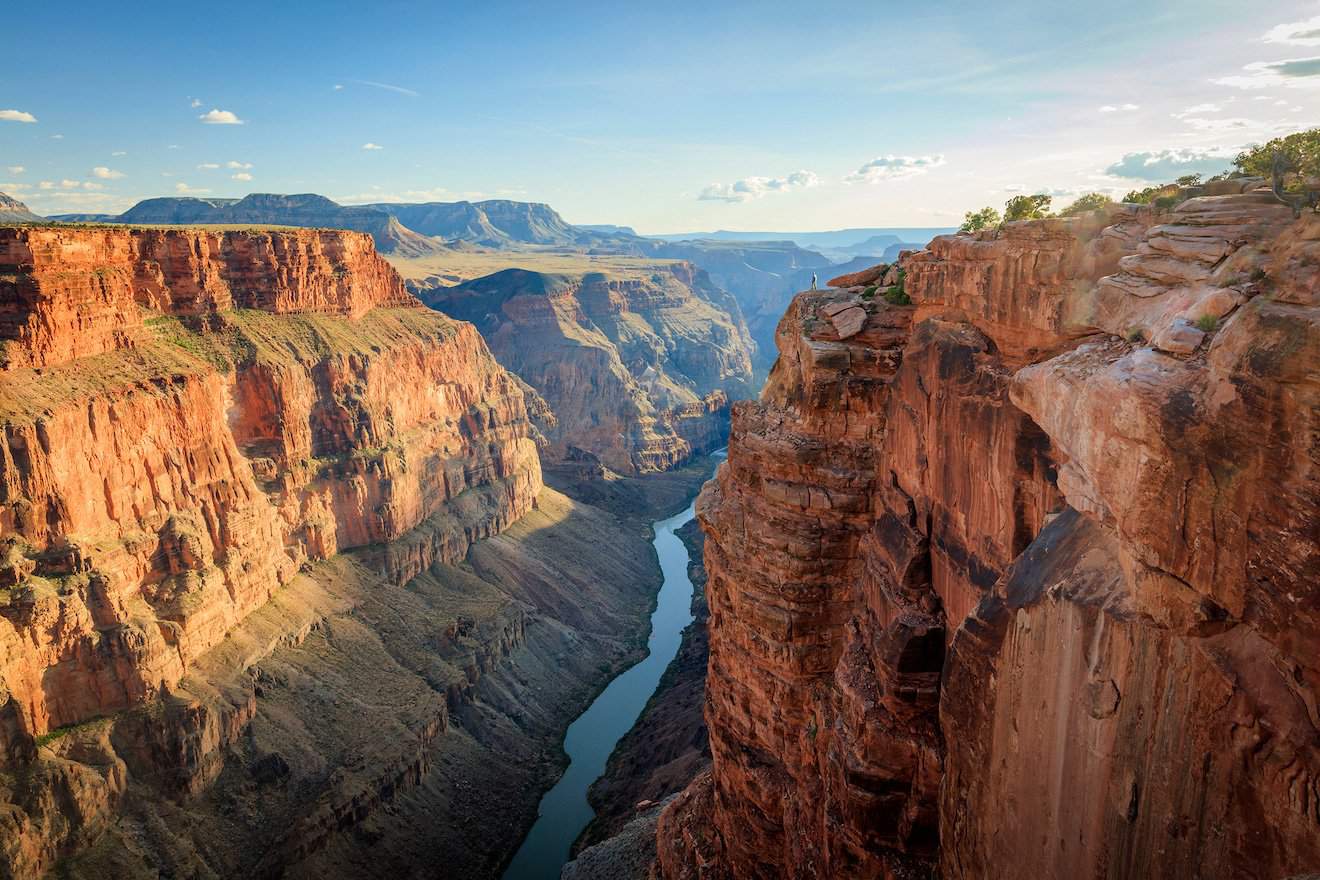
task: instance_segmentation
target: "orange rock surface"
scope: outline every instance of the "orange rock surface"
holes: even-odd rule
[[[457,318],[471,321],[483,332],[498,360],[532,386],[554,412],[555,424],[545,427],[547,459],[563,460],[571,446],[592,453],[614,472],[636,474],[667,470],[696,454],[719,448],[725,440],[728,399],[746,396],[752,376],[751,356],[753,345],[735,300],[689,263],[657,263],[652,271],[621,277],[598,272],[565,276],[511,268],[450,288],[432,288],[423,294],[429,304]]]
[[[1170,214],[1128,206],[1089,218],[1012,223],[980,234],[941,237],[903,261],[912,306],[892,306],[852,289],[800,294],[779,327],[780,357],[760,402],[736,404],[728,460],[698,502],[706,540],[711,654],[706,693],[713,767],[668,808],[658,825],[658,872],[662,877],[1279,878],[1320,866],[1320,391],[1320,216],[1299,217],[1255,192],[1190,199]],[[842,340],[830,317],[846,303],[868,313],[861,332]],[[1218,323],[1199,337],[1163,332],[1209,313]]]
[[[475,539],[496,533],[530,509],[542,484],[521,387],[492,357],[476,329],[422,308],[362,233],[308,230],[268,231],[0,228],[0,330],[5,354],[0,393],[0,764],[31,757],[35,738],[64,725],[79,724],[170,692],[202,653],[219,643],[295,574],[303,563],[369,544],[380,570],[399,584],[436,562],[457,561]],[[0,806],[34,847],[10,854],[11,864],[41,864],[61,837],[57,828],[40,828]]]

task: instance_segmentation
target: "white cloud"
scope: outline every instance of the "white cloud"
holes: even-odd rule
[[[175,192],[182,195],[199,194],[207,193],[211,190],[204,188],[198,188],[192,187],[183,182],[175,183]]]
[[[1099,113],[1130,112],[1135,111],[1139,109],[1139,105],[1131,103],[1126,103],[1119,105],[1103,105],[1098,108]]]
[[[1309,88],[1320,87],[1320,55],[1276,61],[1262,61],[1249,63],[1243,68],[1248,74],[1225,77],[1212,81],[1216,84],[1245,89],[1253,89],[1273,87]]]
[[[864,164],[855,172],[847,176],[845,180],[851,183],[864,182],[874,184],[886,181],[906,178],[926,174],[930,169],[946,165],[944,154],[921,156],[904,156],[888,155],[874,159]]]
[[[27,112],[11,109],[0,110],[0,121],[8,121],[24,123],[33,123],[37,122],[36,118],[31,114]]]
[[[105,187],[101,184],[89,181],[85,182],[67,178],[61,180],[57,183],[49,181],[40,181],[39,188],[43,190],[52,190],[57,188],[63,190],[76,190],[80,189],[93,190],[99,190]]]
[[[334,91],[338,91],[343,90],[344,86],[341,84],[336,84],[332,87]]]
[[[1106,174],[1118,177],[1153,182],[1168,182],[1187,174],[1198,173],[1212,175],[1226,170],[1232,165],[1232,151],[1217,150],[1165,149],[1165,150],[1129,153],[1105,169]]]
[[[64,139],[64,134],[51,134],[50,139],[60,140]]]
[[[241,125],[245,123],[233,112],[226,110],[213,109],[197,117],[205,124],[226,125]]]
[[[728,184],[714,183],[704,188],[698,196],[699,200],[734,202],[743,202],[770,194],[814,187],[819,184],[819,177],[814,173],[803,169],[780,178],[758,177],[747,177]]]
[[[120,179],[125,176],[123,172],[103,166],[98,166],[93,168],[91,174],[98,179]]]
[[[215,170],[220,168],[220,165],[217,163],[201,163],[195,167],[199,170]]]
[[[110,155],[113,157],[122,157],[127,155],[127,151],[115,151]]]
[[[1240,118],[1229,118],[1211,119],[1196,117],[1190,117],[1183,120],[1195,130],[1203,132],[1228,132],[1256,129],[1261,124],[1251,120]]]
[[[20,165],[15,165],[11,166],[7,166],[7,170],[12,174],[21,174],[25,172],[26,168]]]
[[[243,172],[239,172],[232,175],[231,179],[238,181],[248,181],[252,180],[252,175],[249,173]]]
[[[193,98],[190,103],[191,108],[197,108],[203,105],[199,99]]]
[[[71,191],[44,195],[36,192],[29,197],[33,204],[47,203],[52,206],[74,206],[86,208],[93,208],[109,206],[113,205],[121,209],[126,208],[129,204],[122,196],[100,192],[91,192]]]
[[[1276,26],[1265,33],[1262,38],[1263,42],[1300,46],[1320,46],[1320,15],[1306,20],[1282,24]]]
[[[371,81],[355,80],[351,80],[355,83],[402,94],[412,97],[419,97],[419,93],[411,89],[395,85]]]
[[[225,163],[225,167],[232,170],[249,170],[253,167],[252,163],[245,163],[231,160]]]
[[[372,142],[368,142],[363,144],[361,149],[369,151],[383,150],[383,147],[379,145]]]

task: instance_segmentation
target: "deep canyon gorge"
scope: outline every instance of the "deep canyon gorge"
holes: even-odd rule
[[[776,283],[742,288],[749,245],[653,244],[573,227],[516,202],[410,207],[360,206],[349,229],[140,225],[144,222],[259,222],[233,212],[286,204],[251,197],[133,222],[50,224],[15,212],[0,237],[0,877],[499,877],[535,819],[538,800],[564,770],[563,734],[609,683],[642,658],[661,577],[650,525],[695,504],[700,531],[680,530],[698,593],[675,660],[588,796],[596,819],[575,845],[569,878],[1284,878],[1320,869],[1320,215],[1284,206],[1257,177],[1187,188],[1173,205],[1130,205],[943,236],[807,291],[819,255],[776,244]],[[633,250],[560,267],[543,254],[469,256],[461,242],[501,245],[515,226],[547,244]],[[404,263],[444,250],[514,268],[433,282]],[[767,353],[768,314],[786,305]],[[729,450],[710,481],[713,450]]]

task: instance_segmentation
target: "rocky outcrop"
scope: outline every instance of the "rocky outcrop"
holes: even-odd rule
[[[779,326],[780,357],[760,402],[735,405],[728,460],[698,503],[706,541],[711,652],[706,708],[714,766],[664,812],[657,831],[659,874],[677,877],[1282,877],[1320,867],[1320,667],[1315,663],[1320,582],[1320,486],[1316,478],[1320,404],[1320,222],[1254,192],[1193,198],[1169,213],[1128,206],[1087,219],[1012,223],[985,233],[942,237],[901,261],[909,307],[857,287],[800,294]],[[844,339],[830,315],[862,310],[862,329]]]
[[[743,315],[756,348],[753,354],[760,377],[772,365],[775,354],[775,328],[794,294],[810,285],[811,274],[828,272],[832,261],[819,253],[799,246],[791,241],[725,241],[711,238],[679,241],[645,241],[633,249],[652,256],[689,261],[708,273],[714,284],[733,295]]]
[[[296,577],[301,566],[362,546],[362,560],[390,583],[402,584],[433,565],[461,560],[474,540],[500,532],[531,508],[542,485],[521,388],[494,360],[476,330],[420,307],[362,233],[319,231],[239,232],[32,227],[0,229],[0,331],[6,358],[0,376],[0,515],[0,767],[27,781],[2,787],[6,870],[24,877],[39,872],[96,826],[123,788],[125,754],[151,753],[132,770],[189,765],[182,790],[194,791],[220,770],[202,761],[246,726],[254,711],[248,698],[183,709],[133,737],[134,749],[100,749],[83,727],[145,705],[170,706],[185,676]],[[49,754],[44,742],[78,730],[74,752]]]
[[[605,466],[624,475],[665,470],[695,455],[722,446],[727,429],[728,399],[746,396],[751,379],[750,341],[734,300],[688,263],[658,263],[648,270],[625,275],[556,275],[511,269],[450,288],[430,288],[421,294],[429,305],[479,327],[499,361],[533,387],[554,412],[554,424],[543,425],[548,459],[562,461],[573,447],[598,457]]]
[[[35,214],[22,202],[0,191],[0,223],[43,223],[45,219]]]

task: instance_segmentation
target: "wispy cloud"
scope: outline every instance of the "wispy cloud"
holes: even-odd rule
[[[1183,120],[1194,129],[1201,132],[1223,132],[1246,131],[1258,128],[1263,124],[1244,118],[1221,118],[1213,119],[1197,117],[1188,117]]]
[[[339,91],[343,90],[344,86],[341,84],[336,84],[332,87],[334,91]]]
[[[187,183],[181,182],[175,184],[175,192],[181,195],[186,195],[203,194],[211,191],[206,188],[197,188],[189,186]]]
[[[363,144],[361,148],[362,150],[373,151],[381,150],[384,148],[380,145],[376,144],[372,142],[368,142]]]
[[[93,168],[91,172],[92,176],[101,179],[120,179],[125,176],[123,172],[109,168],[105,166],[98,166]]]
[[[254,167],[252,163],[247,163],[231,160],[225,163],[225,167],[232,170],[249,170]]]
[[[190,102],[190,106],[193,108],[198,108],[202,106],[202,102],[198,99],[194,98]]]
[[[111,157],[122,157],[127,155],[127,151],[115,151],[111,153]]]
[[[197,117],[205,124],[222,125],[241,125],[245,123],[236,114],[227,110],[213,109]]]
[[[704,188],[698,196],[698,200],[733,202],[743,202],[760,198],[771,193],[780,193],[814,187],[819,184],[819,177],[811,171],[800,170],[783,177],[748,177],[729,183],[713,183]]]
[[[1103,105],[1096,109],[1101,113],[1132,112],[1140,109],[1139,105],[1131,103],[1126,103],[1117,105],[1110,104]]]
[[[859,167],[857,171],[847,176],[845,180],[851,183],[863,182],[872,184],[922,175],[932,169],[945,165],[946,161],[943,154],[920,156],[905,156],[889,155],[875,158]]]
[[[23,174],[26,170],[25,166],[18,165],[6,166],[9,173],[17,175],[18,174]]]
[[[1245,89],[1254,89],[1275,87],[1308,88],[1320,87],[1320,55],[1276,61],[1262,61],[1249,63],[1242,68],[1247,74],[1224,77],[1212,81],[1216,84]]]
[[[1302,21],[1287,23],[1278,25],[1266,32],[1262,38],[1262,42],[1300,46],[1320,46],[1320,15]]]
[[[39,182],[37,187],[41,190],[76,190],[80,189],[93,190],[98,190],[104,188],[101,184],[93,182],[84,182],[66,178],[57,182],[45,180]]]
[[[215,170],[220,168],[220,165],[217,163],[201,163],[195,167],[199,170]]]
[[[355,79],[349,81],[357,84],[385,90],[401,94],[412,97],[419,97],[420,93],[414,90],[400,86],[372,81],[357,80]]]
[[[1230,151],[1216,150],[1164,149],[1166,150],[1127,153],[1122,158],[1105,169],[1105,173],[1117,177],[1154,182],[1169,182],[1180,176],[1193,173],[1214,174],[1227,170],[1231,164],[1233,155]]]
[[[0,111],[0,121],[8,121],[24,123],[36,123],[37,119],[30,113],[13,109],[4,109]]]
[[[232,175],[231,179],[238,181],[250,181],[253,179],[251,174],[246,172],[239,172]]]

